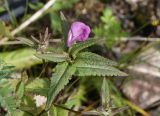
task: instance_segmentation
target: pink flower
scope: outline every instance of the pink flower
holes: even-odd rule
[[[70,47],[71,47],[73,43],[79,41],[79,42],[84,41],[86,41],[88,38],[91,31],[89,26],[81,22],[76,22],[72,23],[72,24],[68,33],[67,46]]]

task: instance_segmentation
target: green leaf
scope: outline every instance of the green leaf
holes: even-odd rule
[[[0,106],[7,110],[8,115],[9,114],[13,114],[11,113],[14,112],[16,110],[17,106],[17,105],[14,94],[13,93],[13,87],[12,89],[10,83],[6,80],[2,79],[4,80],[0,80]]]
[[[20,110],[17,110],[13,112],[12,116],[29,116],[32,115],[28,113]]]
[[[37,54],[34,56],[38,56],[36,57],[43,59],[54,62],[62,62],[68,60],[69,60],[69,58],[68,54],[65,53],[61,54],[50,53],[46,53],[44,54]]]
[[[61,20],[58,13],[56,12],[49,11],[51,12],[49,12],[50,16],[51,23],[51,27],[54,33],[55,32],[58,33],[56,32],[61,32]]]
[[[16,101],[13,99],[16,99],[11,96],[6,96],[8,97],[4,96],[1,96],[0,94],[0,104],[4,109],[5,107],[9,114],[13,114],[11,113],[14,112],[16,109]]]
[[[60,78],[60,77],[62,77],[64,73],[65,72],[67,67],[68,67],[68,63],[67,62],[64,62],[62,63],[57,64],[56,68],[55,66],[55,73],[52,74],[51,83],[51,85],[56,85]],[[59,78],[57,78],[58,76]]]
[[[48,98],[47,96],[48,99],[47,100],[46,109],[50,108],[51,105],[53,101],[57,95],[65,86],[66,85],[70,82],[69,81],[74,73],[75,73],[76,68],[75,67],[71,65],[72,66],[68,65],[68,68],[67,66],[63,74],[64,75],[59,75],[58,73],[57,77],[56,76],[56,74],[54,78],[55,78],[60,78],[58,79],[57,79],[57,83],[52,83],[55,85],[51,85],[50,90],[49,88]],[[64,63],[66,63],[65,61]],[[62,68],[64,68],[63,66]]]
[[[68,113],[69,111],[63,109],[58,107],[56,107],[52,105],[49,111],[49,115],[54,116],[68,116]]]
[[[4,78],[8,78],[9,76],[13,71],[14,66],[11,66],[6,63],[1,59],[0,60],[0,79]]]
[[[6,11],[5,7],[3,6],[0,7],[0,12],[2,12]]]
[[[29,39],[22,37],[17,37],[19,38],[15,38],[18,40],[29,46],[33,47],[34,46],[34,42]]]
[[[105,107],[105,111],[107,108],[107,111],[110,107],[110,92],[109,85],[107,81],[106,77],[104,77],[101,90],[101,95],[102,105],[104,109]]]
[[[118,42],[120,41],[120,37],[126,36],[127,34],[127,33],[122,31],[121,25],[113,14],[111,9],[107,8],[103,10],[103,16],[99,17],[101,18],[101,23],[98,27],[94,27],[93,30],[94,35],[95,33],[95,37],[100,37],[105,38],[105,43],[107,47],[111,49],[113,45],[114,45]]]
[[[75,58],[77,53],[82,50],[95,44],[99,42],[100,41],[102,41],[102,39],[88,39],[87,41],[81,42],[75,44],[70,48],[69,52],[73,57],[74,58]]]
[[[109,66],[107,65],[112,66],[116,66],[117,64],[117,63],[113,61],[103,57],[94,53],[88,52],[82,52],[78,54],[77,53],[77,57],[76,60],[81,59],[81,60],[85,60],[85,62],[89,62],[88,63],[97,65],[102,66]]]
[[[42,61],[33,55],[37,52],[33,49],[29,49],[27,48],[25,49],[20,49],[15,51],[9,52],[0,53],[0,58],[4,60],[7,64],[11,64],[11,65],[15,66],[15,69],[21,69],[30,67],[36,64],[40,64]]]
[[[42,8],[44,5],[42,2],[37,2],[36,4],[32,3],[29,2],[28,6],[33,10],[37,10]]]
[[[23,81],[20,81],[18,84],[16,90],[17,88],[16,93],[17,97],[20,99],[23,97],[24,93],[24,91],[25,85]]]
[[[103,65],[99,65],[99,63],[87,61],[88,60],[76,60],[74,64],[75,68],[76,66],[76,71],[75,75],[78,76],[127,76],[127,74],[123,72],[122,72],[119,70],[115,68],[108,65],[108,66]]]
[[[9,37],[11,35],[8,28],[4,26],[6,25],[1,21],[0,22],[0,37],[6,36]]]
[[[68,108],[70,108],[75,107],[73,106],[80,107],[82,105],[82,101],[85,101],[85,93],[86,95],[85,91],[86,93],[85,89],[87,89],[82,85],[81,84],[76,88],[75,89],[71,95],[69,97],[65,104]]]
[[[78,76],[127,76],[127,74],[118,70],[118,69],[112,67],[108,67],[104,68],[105,67],[101,68],[103,67],[95,67],[89,66],[87,67],[80,67],[76,68],[76,72],[75,75]]]
[[[60,11],[61,20],[62,32],[63,32],[64,40],[64,42],[65,46],[67,42],[66,43],[68,36],[69,26],[67,21],[63,13],[61,12]]]
[[[44,78],[43,79],[37,78],[35,79],[30,79],[27,83],[25,89],[26,92],[30,92],[35,94],[35,93],[40,95],[47,96],[47,93],[49,89],[49,84],[50,84],[48,79]]]
[[[38,107],[37,109],[36,105],[33,95],[32,96],[29,94],[25,94],[24,98],[23,96],[23,102],[22,100],[23,106],[22,104],[20,108],[19,106],[19,110],[25,111],[26,112],[30,114],[27,116],[34,116],[32,115],[36,116],[34,115],[38,114]]]
[[[11,92],[12,91],[11,84],[7,81],[9,80],[3,79],[1,80],[0,81],[0,92],[1,94],[0,95],[5,96],[6,94]],[[7,88],[7,89],[6,90],[6,88]]]

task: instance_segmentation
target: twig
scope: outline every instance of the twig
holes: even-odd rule
[[[80,111],[76,111],[72,109],[70,109],[66,107],[56,104],[53,105],[56,107],[58,107],[62,109],[67,110],[74,113],[78,114],[82,113]]]
[[[151,65],[143,64],[139,65],[129,66],[128,69],[132,71],[133,73],[133,71],[139,73],[149,75],[155,77],[160,77],[160,73],[158,68],[154,67],[151,67]]]
[[[35,21],[42,15],[43,15],[43,13],[47,10],[54,4],[56,0],[50,0],[50,2],[49,0],[47,4],[46,2],[46,4],[43,8],[38,11],[31,17],[26,21],[19,26],[19,27],[12,31],[12,34],[13,36],[25,28],[30,24]]]
[[[45,4],[43,8],[42,8],[34,14],[31,16],[33,17],[31,17],[20,25],[20,26],[15,29],[11,32],[11,36],[14,36],[18,33],[24,29],[29,25],[35,21],[40,17],[42,16],[44,12],[50,8],[55,2],[57,0],[51,0],[49,1]],[[0,39],[0,44],[4,43],[4,42],[8,41],[9,38],[6,37],[4,38],[1,40]]]
[[[150,116],[149,113],[142,109],[138,106],[127,100],[124,100],[125,103],[129,106],[136,111],[140,113],[144,116]]]
[[[6,41],[8,42],[4,41],[6,42],[0,43],[1,46],[10,45],[22,44],[26,44],[24,42],[18,41]],[[50,38],[49,43],[60,43],[62,41],[59,39],[53,39],[51,40]]]
[[[21,44],[25,44],[20,41],[7,41],[9,42],[5,42],[1,44],[0,45],[14,45]]]
[[[144,37],[123,37],[119,39],[122,41],[148,41],[153,42],[151,41],[156,42],[160,42],[160,38],[156,38]]]

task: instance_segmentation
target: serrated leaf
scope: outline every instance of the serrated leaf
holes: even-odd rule
[[[14,113],[15,109],[16,111],[17,105],[14,94],[13,93],[13,87],[12,89],[11,85],[7,80],[3,79],[4,80],[0,80],[0,106],[4,108],[7,112],[8,114],[12,114],[13,111]]]
[[[112,67],[108,67],[104,68],[103,66],[103,68],[99,67],[78,67],[77,69],[76,67],[76,71],[75,75],[78,76],[127,76],[127,74],[118,70],[118,69]]]
[[[54,85],[51,85],[48,95],[47,100],[46,109],[50,108],[51,105],[53,101],[57,95],[65,86],[66,85],[70,82],[69,81],[74,73],[75,73],[75,69],[76,70],[74,66],[70,65],[72,66],[68,65],[68,67],[66,67],[66,69],[64,73],[62,74],[64,75],[57,75],[61,77],[53,77],[55,78],[59,78],[57,83],[55,84],[54,82]]]
[[[82,50],[95,44],[99,42],[100,41],[102,41],[102,39],[89,39],[86,41],[77,43],[73,45],[72,46],[69,51],[69,52],[73,57],[74,58],[75,58],[77,53]]]
[[[127,74],[123,72],[122,72],[119,70],[111,66],[99,65],[99,64],[95,62],[91,62],[86,60],[76,60],[74,64],[75,68],[76,66],[76,71],[75,75],[78,76],[127,76]]]
[[[36,50],[32,49],[27,49],[27,48],[25,49],[21,49],[10,52],[8,52],[0,53],[0,58],[4,60],[7,64],[11,64],[11,65],[15,66],[15,69],[20,69],[27,68],[36,64],[40,64],[42,61],[33,55],[36,53]]]
[[[0,79],[4,78],[8,78],[9,76],[13,71],[14,66],[11,66],[6,63],[1,59],[0,60]]]
[[[68,55],[66,53],[62,54],[46,53],[44,54],[36,54],[35,56],[39,58],[43,59],[54,62],[63,62],[69,59]]]
[[[9,78],[9,76],[13,71],[14,66],[5,66],[1,69],[0,70],[0,79],[5,78]]]
[[[75,59],[79,60],[77,59],[85,60],[85,62],[89,62],[88,63],[97,65],[102,66],[109,66],[107,65],[112,66],[116,66],[117,64],[117,63],[109,59],[103,57],[94,53],[88,52],[82,52],[78,54],[77,53],[77,58]]]
[[[0,95],[0,106],[1,106],[7,110],[9,112],[7,113],[11,113],[10,114],[16,110],[16,102],[14,97],[12,96],[5,97],[7,96],[3,97]]]

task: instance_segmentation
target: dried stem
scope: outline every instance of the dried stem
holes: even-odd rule
[[[54,4],[56,0],[51,0],[49,1],[45,4],[43,8],[42,8],[34,14],[27,20],[24,22],[18,27],[11,32],[11,36],[14,36],[18,33],[24,29],[29,25],[35,21],[40,17],[44,14],[43,13],[47,10]],[[8,41],[9,38],[6,37],[1,40],[0,41],[0,45],[5,42]]]

